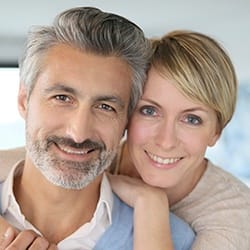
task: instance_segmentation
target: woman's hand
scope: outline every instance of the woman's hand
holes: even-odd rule
[[[57,248],[55,244],[51,244],[44,238],[35,233],[34,231],[30,230],[19,231],[13,227],[9,226],[6,231],[0,238],[0,250],[6,249],[7,250],[15,249],[22,250],[27,250],[25,249],[34,250],[56,250]],[[3,220],[2,217],[1,220]]]
[[[108,177],[110,181],[112,189],[120,198],[121,199],[131,207],[135,207],[136,203],[141,201],[141,202],[153,200],[157,200],[161,201],[164,205],[166,209],[166,213],[168,213],[168,203],[167,196],[164,190],[160,188],[150,186],[142,181],[141,179],[129,177],[130,176],[120,175],[114,175],[108,174]]]

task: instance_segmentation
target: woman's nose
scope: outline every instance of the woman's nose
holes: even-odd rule
[[[175,147],[177,143],[178,139],[177,132],[177,128],[174,122],[168,121],[163,121],[160,125],[159,127],[158,125],[157,134],[156,143],[162,148],[166,150],[169,150]]]

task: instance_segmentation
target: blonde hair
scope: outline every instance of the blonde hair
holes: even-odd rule
[[[157,71],[165,77],[175,80],[177,88],[186,96],[211,108],[216,112],[220,131],[224,128],[231,119],[235,109],[237,94],[237,81],[234,67],[228,55],[219,43],[209,36],[200,33],[189,31],[184,31],[180,30],[171,32],[159,39],[152,40],[153,50],[153,54],[151,64]]]

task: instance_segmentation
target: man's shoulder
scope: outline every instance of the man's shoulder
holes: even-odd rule
[[[114,194],[114,201],[112,215],[112,223],[116,223],[126,230],[133,228],[133,208],[132,208],[122,201],[118,196]],[[122,223],[124,224],[120,225],[122,221]]]
[[[119,248],[111,248],[114,249],[132,249],[133,243],[133,209],[122,201],[114,193],[114,204],[112,214],[112,224],[109,228],[104,235],[102,244],[103,243],[118,247]],[[173,242],[174,245],[174,249],[180,249],[184,250],[186,249],[190,249],[194,240],[195,236],[194,232],[188,224],[184,221],[172,213],[170,213],[170,224]],[[112,240],[110,242],[110,236],[111,236]],[[108,238],[109,242],[105,242]]]
[[[170,223],[172,238],[174,246],[174,249],[191,249],[191,247],[195,239],[195,234],[193,230],[188,223],[183,220],[171,212],[170,215]]]
[[[114,194],[114,198],[112,214],[112,223],[111,225],[105,232],[97,243],[94,249],[97,250],[105,249],[114,250],[132,250],[133,248],[133,209],[119,199],[119,197]]]

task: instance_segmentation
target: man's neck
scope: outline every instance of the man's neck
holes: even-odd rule
[[[80,190],[70,190],[55,186],[45,179],[45,177],[34,166],[25,166],[24,170],[21,176],[16,176],[14,183],[14,194],[23,214],[28,221],[41,232],[43,236],[49,240],[50,242],[57,243],[71,234],[84,224],[91,220],[96,209],[96,208],[100,194],[100,185],[102,176],[98,176],[95,180],[86,187]]]

